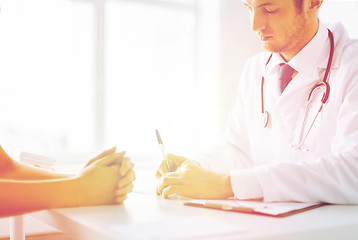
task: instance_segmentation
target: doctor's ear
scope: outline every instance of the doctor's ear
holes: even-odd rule
[[[318,10],[321,6],[323,2],[323,0],[309,0],[309,10],[318,11]]]

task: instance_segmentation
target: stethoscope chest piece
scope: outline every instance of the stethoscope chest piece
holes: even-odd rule
[[[262,124],[264,128],[268,126],[269,118],[269,114],[266,110],[262,115]]]

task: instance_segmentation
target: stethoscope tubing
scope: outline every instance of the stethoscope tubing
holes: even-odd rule
[[[308,96],[306,107],[306,110],[304,116],[300,133],[299,140],[297,145],[291,145],[295,149],[300,149],[317,118],[323,107],[328,100],[330,93],[330,86],[328,80],[330,75],[331,65],[333,60],[334,50],[334,38],[332,33],[328,28],[328,34],[330,41],[330,52],[325,73],[323,80],[315,84],[312,88]],[[314,91],[320,88],[324,88],[323,95],[321,101],[321,105],[310,126],[305,135],[304,133],[304,127],[306,124],[309,106],[311,102],[311,98]],[[261,112],[263,120],[263,126],[265,129],[268,125],[270,118],[270,114],[265,110],[264,103],[264,76],[262,76],[261,87]],[[271,54],[266,63],[265,66],[267,66],[271,59],[273,54]]]

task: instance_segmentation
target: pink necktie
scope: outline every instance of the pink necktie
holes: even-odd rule
[[[287,64],[280,64],[279,80],[279,84],[281,92],[281,94],[292,79],[292,76],[295,70]]]

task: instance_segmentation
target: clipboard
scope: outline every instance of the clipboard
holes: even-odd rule
[[[236,212],[261,215],[275,217],[284,217],[312,209],[326,205],[328,204],[323,203],[312,203],[290,202],[272,202],[252,201],[231,199],[225,200],[189,200],[184,202],[184,205],[187,206],[207,208],[219,210]]]

